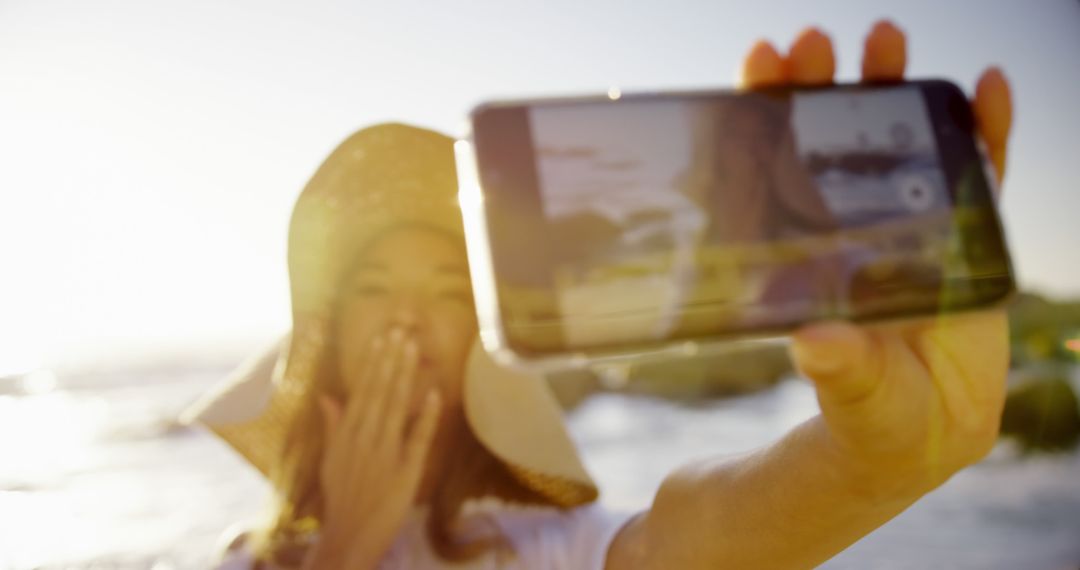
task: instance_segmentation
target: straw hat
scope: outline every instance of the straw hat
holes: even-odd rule
[[[293,324],[292,333],[277,345],[248,362],[182,414],[183,422],[204,424],[233,447],[265,475],[281,454],[288,424],[313,379],[327,347],[335,292],[349,262],[372,237],[400,223],[424,223],[464,236],[458,202],[452,138],[430,131],[401,124],[382,124],[359,131],[342,143],[326,160],[307,185],[294,208],[289,235],[289,260]],[[477,339],[466,364],[463,399],[466,418],[479,442],[501,461],[520,483],[564,508],[595,500],[598,491],[581,462],[563,424],[561,410],[542,379],[500,367],[485,353]]]

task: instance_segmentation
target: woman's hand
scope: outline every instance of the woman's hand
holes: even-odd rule
[[[739,457],[719,456],[692,462],[666,476],[649,510],[623,527],[608,552],[607,568],[814,568],[896,515],[958,469],[983,457],[995,442],[1003,400],[1008,354],[1006,319],[1001,310],[981,314],[949,315],[916,323],[865,328],[837,322],[807,326],[795,333],[793,355],[799,368],[814,381],[823,414],[800,425],[772,445]],[[751,87],[783,83],[816,84],[832,82],[835,63],[831,43],[819,30],[804,31],[784,58],[766,42],[753,47],[744,65],[745,82]],[[1000,72],[991,69],[980,79],[974,103],[978,124],[1000,178],[1003,169],[1011,112],[1009,89]],[[889,23],[878,23],[867,38],[863,63],[864,79],[899,79],[906,60],[904,35]]]
[[[428,392],[422,411],[411,430],[405,424],[417,366],[417,345],[397,328],[386,338],[376,338],[369,349],[363,374],[344,409],[326,395],[320,399],[325,425],[325,445],[320,474],[323,496],[323,518],[320,539],[307,558],[305,568],[374,568],[394,541],[414,501],[423,472],[425,459],[436,428],[441,405],[437,392]]]
[[[897,325],[864,327],[838,322],[809,325],[795,333],[792,351],[798,368],[814,382],[825,423],[841,464],[852,468],[867,485],[866,491],[880,496],[920,495],[939,485],[958,470],[986,456],[996,440],[1004,397],[1009,348],[1006,316],[1001,309],[977,314],[949,315]],[[807,85],[831,83],[836,66],[830,38],[814,28],[801,33],[785,59],[767,42],[756,43],[744,62],[744,81],[751,87],[789,83]],[[1011,123],[1011,99],[1008,84],[1000,71],[991,67],[979,79],[973,103],[979,129],[1000,181],[1005,169],[1006,144]],[[878,22],[867,37],[862,64],[863,80],[901,80],[906,62],[906,38],[892,23]]]

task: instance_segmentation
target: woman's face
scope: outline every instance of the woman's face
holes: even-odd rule
[[[409,416],[417,413],[428,388],[437,388],[441,394],[444,408],[460,406],[465,361],[477,333],[477,325],[465,253],[460,240],[436,230],[419,227],[405,227],[392,230],[376,239],[361,255],[343,286],[337,334],[339,343],[338,364],[347,395],[351,394],[357,385],[365,381],[361,376],[371,343],[378,335],[387,335],[395,328],[400,328],[415,341],[418,351],[417,375],[410,403]]]

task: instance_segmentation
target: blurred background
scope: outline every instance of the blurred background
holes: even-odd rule
[[[645,90],[731,87],[751,42],[764,37],[784,49],[804,25],[816,24],[830,33],[838,53],[838,80],[857,80],[863,38],[875,20],[887,16],[909,33],[909,76],[949,78],[969,90],[984,66],[1000,65],[1012,82],[1016,112],[1002,210],[1023,290],[1012,309],[1013,374],[1001,445],[991,455],[825,566],[832,568],[1076,568],[1080,563],[1080,423],[1076,396],[1080,383],[1080,242],[1075,225],[1080,206],[1075,170],[1080,151],[1080,3],[1075,0],[929,2],[776,2],[765,8],[732,2],[366,2],[202,1],[177,2],[0,0],[0,568],[206,568],[225,528],[259,516],[268,495],[263,480],[210,435],[176,424],[177,413],[247,356],[280,336],[290,326],[284,240],[291,207],[304,183],[331,149],[355,129],[378,121],[401,120],[459,134],[470,106],[486,98]],[[781,346],[748,353],[633,368],[607,374],[565,373],[550,379],[568,411],[571,428],[611,507],[643,508],[669,469],[701,455],[738,453],[765,444],[817,411],[811,388],[795,376]]]

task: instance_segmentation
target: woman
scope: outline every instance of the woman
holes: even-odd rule
[[[422,567],[435,560],[462,561],[486,556],[506,559],[514,554],[501,529],[486,511],[503,505],[466,500],[490,497],[520,504],[572,507],[592,501],[598,493],[580,464],[561,425],[557,405],[538,380],[514,375],[495,366],[476,345],[477,329],[456,195],[452,138],[400,124],[371,127],[352,136],[330,155],[303,192],[294,211],[289,243],[294,322],[277,386],[268,386],[269,362],[234,379],[230,397],[215,396],[197,414],[269,476],[279,494],[278,510],[271,527],[248,538],[247,549],[269,567],[371,567],[386,555],[407,567]],[[585,510],[560,517],[559,526],[578,525],[580,532],[606,533],[616,519]],[[249,395],[261,382],[271,394],[266,405]],[[245,421],[235,408],[253,400],[254,421]],[[536,534],[550,525],[529,511]],[[390,551],[411,514],[406,540]],[[502,513],[498,525],[519,524],[512,513]],[[531,545],[554,540],[540,536]],[[461,518],[466,506],[474,516]],[[413,502],[424,506],[410,513]]]
[[[770,447],[740,458],[710,458],[679,469],[665,479],[651,507],[633,517],[605,512],[592,504],[597,494],[562,427],[556,406],[539,381],[500,369],[475,348],[476,329],[460,235],[450,139],[400,124],[363,130],[336,150],[308,184],[296,207],[290,231],[289,258],[294,327],[270,382],[275,357],[268,357],[202,403],[191,416],[207,424],[271,478],[279,500],[271,525],[235,548],[222,567],[389,568],[511,568],[715,568],[805,567],[819,564],[892,517],[961,468],[984,457],[996,439],[1008,356],[1005,321],[1001,311],[873,329],[832,322],[806,327],[795,335],[792,356],[815,385],[822,411]],[[835,64],[828,37],[808,29],[784,57],[762,41],[749,54],[743,73],[749,86],[788,82],[814,84],[831,82]],[[993,70],[980,79],[974,109],[1000,177],[1011,112],[1007,83]],[[868,37],[862,75],[868,79],[900,79],[905,62],[904,36],[894,25],[879,23]]]

